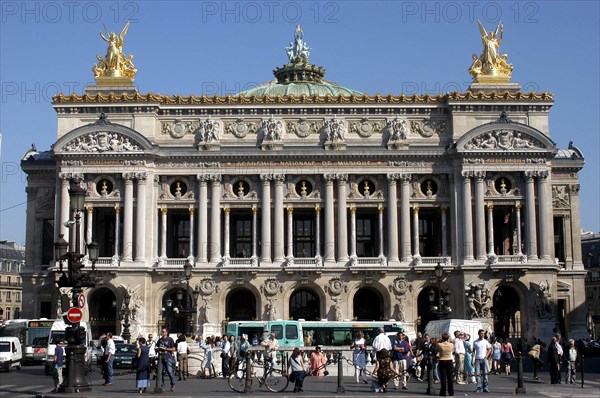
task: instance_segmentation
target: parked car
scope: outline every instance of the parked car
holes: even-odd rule
[[[117,343],[115,346],[115,356],[113,364],[113,368],[131,368],[132,363],[137,351],[136,345],[132,344],[124,344]]]
[[[584,341],[583,344],[583,354],[587,357],[600,357],[600,342],[596,341]]]
[[[5,369],[7,372],[11,372],[15,367],[17,370],[21,370],[23,358],[22,351],[22,347],[20,342],[17,337],[0,337],[0,367]]]

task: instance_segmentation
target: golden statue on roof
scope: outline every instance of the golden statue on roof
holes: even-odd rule
[[[503,26],[500,21],[495,30],[487,32],[479,20],[478,23],[481,35],[483,46],[483,52],[479,57],[473,53],[473,62],[468,72],[473,76],[475,83],[488,84],[500,84],[509,82],[513,68],[512,64],[507,63],[507,54],[500,55],[500,46],[503,35]]]
[[[133,53],[126,57],[123,50],[124,39],[129,27],[130,23],[129,21],[118,35],[116,32],[108,32],[105,26],[106,36],[100,31],[101,38],[109,44],[104,59],[97,54],[98,63],[92,68],[98,85],[131,85],[137,71],[133,64]]]

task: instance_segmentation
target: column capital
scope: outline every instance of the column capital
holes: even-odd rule
[[[94,209],[92,205],[90,204],[85,204],[84,207],[87,213],[88,214],[92,214]]]
[[[220,184],[222,180],[222,175],[220,174],[210,174],[209,176],[208,174],[208,178],[212,183],[213,185],[218,184]]]
[[[160,208],[160,210],[162,215],[166,215],[168,210],[166,207],[164,207]]]
[[[285,181],[285,174],[273,174],[272,177],[276,184],[283,184]]]
[[[448,208],[448,206],[440,206],[440,210],[442,214],[445,214],[447,212]]]
[[[384,210],[384,208],[383,204],[379,203],[381,204],[378,204],[378,208],[377,206],[378,212],[379,214],[383,214]]]
[[[463,170],[462,172],[461,170],[461,176],[463,180],[463,182],[466,182],[468,179],[469,181],[472,176],[473,178],[473,171],[467,171]]]
[[[71,173],[61,172],[60,174],[59,172],[59,177],[63,183],[68,183],[72,180],[75,182],[79,182],[83,181],[84,177],[84,173]]]
[[[315,212],[318,216],[319,215],[321,211],[321,207],[318,205],[316,205],[315,208]]]
[[[258,210],[259,209],[255,206],[253,206],[252,209],[252,214],[255,214],[253,215],[257,214]]]
[[[287,207],[287,211],[288,215],[293,214],[294,208],[290,206],[291,207]]]
[[[126,184],[132,184],[134,179],[136,178],[136,173],[130,172],[126,173],[122,173],[122,178]]]
[[[402,184],[407,184],[411,181],[412,177],[412,174],[408,173],[403,173],[399,174],[399,180],[400,180]]]
[[[121,210],[121,208],[118,204],[114,206],[115,212],[115,214],[119,214]]]
[[[196,211],[196,208],[192,206],[190,206],[188,210],[189,210],[190,215],[194,215]]]
[[[520,210],[522,207],[523,206],[519,203],[517,203],[515,204],[515,208],[517,211],[521,211]]]
[[[148,177],[148,173],[144,172],[136,172],[138,173],[134,173],[135,179],[137,180],[138,184],[142,184],[145,183]]]
[[[338,184],[344,184],[347,182],[348,178],[348,174],[344,173],[340,173],[336,174],[336,179],[338,180]]]
[[[549,172],[546,170],[541,170],[537,172],[537,176],[539,180],[544,181],[549,177]]]
[[[325,174],[324,173],[323,178],[327,183],[329,183],[333,182],[336,178],[336,174]]]
[[[356,207],[354,205],[350,205],[349,208],[351,213],[354,214],[356,213]]]
[[[472,172],[474,177],[475,177],[476,181],[480,182],[484,180],[486,176],[486,171],[477,170]]]
[[[386,176],[389,183],[391,184],[395,184],[396,181],[400,179],[401,175],[400,173],[388,173]]]
[[[418,205],[414,205],[412,209],[414,214],[417,214],[418,216],[419,211],[419,207]]]
[[[524,171],[524,173],[523,173],[527,182],[533,182],[533,180],[537,173],[534,171]]]
[[[224,214],[228,215],[230,214],[230,210],[232,210],[228,207],[225,207],[223,208]]]
[[[260,174],[260,178],[263,183],[268,183],[273,179],[273,175],[271,174]]]
[[[495,206],[491,203],[488,203],[487,206],[488,212],[492,212],[494,207]]]
[[[201,183],[205,183],[210,181],[210,175],[204,174],[197,174],[196,176],[196,180]]]

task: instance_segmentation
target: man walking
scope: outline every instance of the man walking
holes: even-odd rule
[[[162,361],[163,365],[161,385],[164,389],[165,375],[166,372],[168,376],[170,381],[170,391],[174,391],[174,375],[175,359],[174,354],[176,350],[176,346],[174,340],[168,335],[168,331],[165,327],[161,331],[161,337],[156,344],[158,351],[163,353],[162,356]]]
[[[466,384],[464,376],[464,361],[466,350],[465,351],[463,336],[464,338],[464,334],[458,330],[454,332],[454,345],[455,367],[455,379],[457,384]]]
[[[149,334],[148,337],[147,344],[149,351],[149,358],[151,373],[154,373],[153,379],[157,378],[156,377],[156,360],[157,356],[156,347],[156,343],[153,338],[153,334]]]
[[[114,357],[116,350],[115,344],[112,338],[112,333],[108,332],[106,336],[105,361],[107,370],[105,376],[105,382],[102,386],[111,386],[113,381],[113,367]]]
[[[492,347],[488,340],[485,339],[485,331],[479,328],[478,333],[479,338],[474,342],[473,347],[474,351],[473,362],[476,374],[477,382],[477,386],[475,392],[482,392],[489,393],[488,378],[488,358],[492,352]]]
[[[58,392],[59,388],[63,381],[62,369],[64,362],[64,350],[62,346],[63,342],[61,339],[56,342],[55,355],[54,353],[53,364],[54,366],[52,371],[55,387],[52,392]]]
[[[402,384],[402,389],[407,390],[407,378],[408,380],[407,371],[407,359],[409,355],[410,351],[408,343],[403,332],[398,332],[397,336],[392,345],[393,355],[393,365],[399,374]],[[397,391],[398,387],[398,378],[394,378],[394,387]]]

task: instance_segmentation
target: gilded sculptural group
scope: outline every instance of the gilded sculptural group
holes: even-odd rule
[[[106,30],[106,36],[100,31],[101,38],[109,44],[104,59],[99,54],[97,57],[98,63],[92,69],[96,79],[104,77],[111,78],[125,78],[133,80],[137,71],[133,63],[133,53],[126,57],[123,50],[124,39],[129,27],[130,23],[128,22],[119,34]]]
[[[507,62],[507,54],[500,55],[500,46],[503,35],[503,25],[500,21],[495,30],[487,32],[479,20],[478,22],[479,30],[480,30],[483,47],[483,53],[479,56],[472,54],[473,62],[468,72],[473,76],[474,82],[481,83],[503,83],[508,82],[512,73],[513,66]]]

